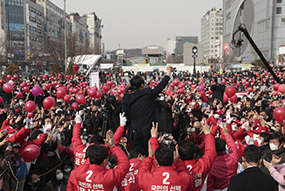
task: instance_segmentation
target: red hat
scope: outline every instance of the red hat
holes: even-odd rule
[[[235,119],[237,120],[233,120],[232,123],[235,123],[239,125],[240,124],[239,120]]]
[[[214,112],[220,115],[224,114],[223,113],[223,110],[221,109],[219,109]]]

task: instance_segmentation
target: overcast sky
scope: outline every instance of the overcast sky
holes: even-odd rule
[[[167,38],[177,36],[199,36],[199,42],[200,40],[200,31],[201,19],[204,14],[213,7],[222,8],[222,4],[223,0],[145,0],[141,1],[135,0],[67,0],[67,13],[77,12],[80,14],[95,12],[97,16],[101,19],[104,26],[102,30],[102,42],[105,42],[105,50],[113,50],[118,48],[119,44],[121,44],[121,48],[127,49],[134,48],[141,48],[148,45],[159,45],[165,48]],[[58,6],[63,9],[63,0],[50,0]]]

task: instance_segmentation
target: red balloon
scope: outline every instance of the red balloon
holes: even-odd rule
[[[248,82],[246,82],[245,85],[248,86],[251,84]]]
[[[175,85],[173,86],[178,86],[179,82],[178,80],[174,80],[173,84]]]
[[[25,86],[23,89],[25,93],[26,91],[26,93],[30,92],[30,91],[29,87]]]
[[[35,110],[36,106],[36,104],[32,101],[27,101],[25,105],[25,110],[28,112],[33,112]]]
[[[5,81],[2,80],[0,80],[0,84],[1,84]]]
[[[56,102],[54,97],[50,96],[48,98],[52,100],[52,107],[54,107]]]
[[[213,93],[212,90],[207,91],[210,93],[208,94],[212,94]]]
[[[97,98],[97,99],[101,98],[102,94],[98,91],[97,90],[95,98]]]
[[[23,82],[21,85],[20,83],[20,87],[23,88],[24,86]]]
[[[118,94],[122,94],[122,90],[120,89],[118,89],[117,92]]]
[[[73,149],[72,146],[69,146],[65,148],[65,151],[68,156],[73,157],[74,155]]]
[[[84,96],[83,95],[79,95],[76,97],[76,101],[80,104],[85,105],[86,104],[86,100]]]
[[[66,77],[69,81],[70,76],[68,75],[66,75]]]
[[[278,87],[278,91],[283,94],[285,93],[285,84],[283,84]]]
[[[82,90],[81,90],[77,93],[80,95],[84,95],[85,92]]]
[[[223,96],[223,100],[224,102],[228,102],[229,100],[229,99],[225,93]]]
[[[26,85],[29,87],[30,85],[29,81]]]
[[[19,99],[22,98],[22,93],[21,92],[17,92],[16,95]]]
[[[105,92],[108,92],[110,90],[110,86],[107,85],[106,84],[103,88]]]
[[[19,76],[15,75],[13,76],[14,80],[17,80],[19,78],[17,77]]]
[[[0,95],[0,103],[4,102],[3,101],[3,99]]]
[[[229,97],[230,98],[236,94],[236,89],[232,86],[230,86],[226,88],[225,92],[228,98]]]
[[[60,154],[66,149],[60,144],[59,143],[57,148],[59,153]]]
[[[183,94],[184,92],[184,90],[182,89],[180,89],[178,90],[179,94]]]
[[[237,86],[240,86],[240,82],[237,82]]]
[[[274,91],[278,91],[278,89],[280,85],[281,84],[277,83],[273,86]]]
[[[61,78],[63,76],[60,74],[58,74],[58,78]]]
[[[73,68],[74,73],[76,73],[78,71],[79,67],[78,65],[74,65]]]
[[[73,90],[74,95],[75,94],[79,91],[75,88]]]
[[[9,93],[13,92],[13,88],[11,84],[9,83],[5,83],[3,86],[3,90],[7,93]]]
[[[79,107],[77,102],[73,102],[71,106],[71,107],[73,110],[77,110],[78,108]]]
[[[88,91],[88,95],[93,98],[97,97],[96,96],[96,90],[95,89],[91,89]]]
[[[62,99],[65,95],[66,93],[65,89],[61,88],[58,89],[56,94],[58,99]]]
[[[277,91],[273,91],[272,93],[274,96],[278,95],[278,92]]]
[[[70,101],[71,97],[70,95],[65,95],[64,97],[64,101],[67,103]]]
[[[95,86],[91,88],[94,89],[97,91],[98,91],[98,88]]]
[[[11,76],[11,75],[8,74],[6,77],[9,79],[13,78]]]
[[[170,85],[170,87],[174,88],[172,87],[176,86],[172,83]]]
[[[279,123],[285,122],[284,119],[285,121],[285,108],[281,107],[279,107],[275,109],[273,113],[273,116],[275,120]]]
[[[232,103],[236,103],[238,99],[237,95],[235,95],[231,97],[230,100]]]
[[[28,111],[27,116],[29,119],[33,118],[33,112],[29,112]]]
[[[43,101],[43,105],[46,110],[48,110],[52,107],[53,103],[52,98],[51,100],[48,96],[48,98],[45,98]]]
[[[23,158],[25,162],[30,162],[35,159],[40,155],[40,149],[37,145],[33,144],[31,144],[27,146],[20,152],[22,153],[20,153],[22,158]]]
[[[249,92],[253,92],[253,88],[252,87],[248,87],[247,90]]]
[[[246,80],[244,78],[242,81],[242,84],[245,84],[246,82]]]
[[[196,87],[195,83],[194,85],[193,83],[191,86],[192,89],[195,89]]]

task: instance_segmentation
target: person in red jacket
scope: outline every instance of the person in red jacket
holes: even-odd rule
[[[142,190],[163,191],[163,190],[176,191],[185,191],[191,189],[193,179],[188,173],[185,166],[182,162],[177,159],[179,159],[178,146],[176,146],[176,151],[164,145],[162,145],[156,149],[155,153],[157,168],[152,172],[150,171],[153,163],[153,154],[151,144],[149,144],[149,156],[142,163],[140,167],[138,172],[137,179],[138,183]],[[182,166],[186,170],[179,172],[172,167],[174,161],[174,167],[178,168]]]
[[[81,135],[81,124],[82,120],[81,116],[81,112],[78,112],[76,115],[75,120],[76,124],[73,129],[72,148],[73,146],[74,156],[74,165],[75,169],[81,165],[85,163],[86,159],[85,158],[86,148],[87,150],[88,146],[84,145],[80,137]],[[124,117],[124,113],[122,114],[120,114],[120,125],[117,129],[114,135],[115,145],[118,145],[122,136],[123,136],[124,132],[124,127],[126,124],[126,117]],[[94,139],[91,138],[90,143],[97,144],[103,144],[97,142],[94,136]]]
[[[89,160],[90,164],[84,164],[72,171],[68,182],[67,189],[68,191],[79,190],[97,190],[112,191],[115,186],[119,185],[127,173],[130,166],[129,160],[125,154],[119,146],[115,146],[114,140],[113,133],[109,130],[106,135],[105,145],[108,147],[115,157],[119,165],[114,169],[106,169],[108,161],[108,151],[105,146],[97,145],[91,145],[87,148],[86,152],[86,156]]]
[[[139,146],[136,147],[130,151],[130,165],[129,172],[128,172],[118,188],[119,191],[140,191],[141,189],[139,186],[137,181],[136,180],[138,170],[143,160],[145,159],[146,153],[145,149]]]
[[[186,140],[181,141],[178,145],[179,145],[179,150],[180,158],[184,163],[186,167],[189,171],[194,180],[194,184],[191,190],[198,191],[200,191],[204,184],[206,178],[215,160],[217,153],[216,155],[215,141],[213,135],[211,135],[209,126],[207,124],[203,124],[202,127],[203,131],[205,135],[205,150],[204,155],[201,159],[194,160],[195,153],[196,155],[195,147],[194,143],[190,141]]]
[[[239,159],[238,154],[237,146],[236,146],[234,141],[230,134],[228,132],[228,128],[224,127],[223,128],[223,133],[225,138],[225,142],[223,139],[219,138],[215,138],[215,142],[216,146],[217,156],[211,169],[208,175],[207,190],[208,191],[212,191],[216,189],[218,190],[222,190],[227,188],[230,182],[230,178],[236,174],[237,174],[238,160]],[[225,147],[227,143],[229,155],[225,151]]]

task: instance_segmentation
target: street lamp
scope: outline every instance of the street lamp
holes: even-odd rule
[[[198,57],[198,55],[195,55],[198,53],[198,49],[195,45],[192,49],[192,53],[193,53],[192,57],[194,58],[194,63],[193,74],[196,74],[196,57]]]

